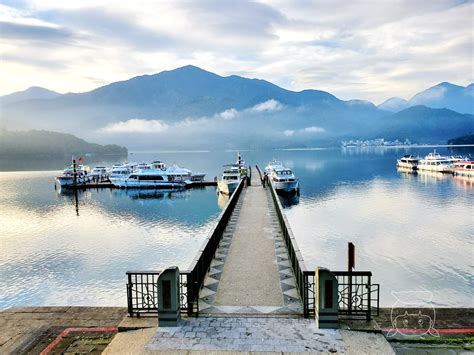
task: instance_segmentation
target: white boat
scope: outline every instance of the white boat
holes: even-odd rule
[[[184,188],[188,181],[182,179],[177,175],[172,173],[170,174],[166,171],[159,169],[144,169],[146,170],[141,170],[130,173],[126,178],[110,178],[112,184],[120,188],[143,188],[166,189],[177,189]]]
[[[427,171],[439,172],[444,173],[453,173],[453,162],[451,157],[442,156],[434,151],[433,153],[429,153],[424,159],[420,159],[417,166],[418,170]]]
[[[60,187],[69,187],[74,185],[74,165],[71,165],[64,168],[62,175],[55,178],[56,182],[58,183]],[[80,164],[76,164],[75,172],[76,176],[76,184],[82,184],[86,183],[90,181],[90,175],[88,175],[90,169],[88,166]]]
[[[91,180],[96,181],[103,181],[108,179],[109,175],[109,174],[106,167],[102,166],[96,166],[98,167],[94,167],[90,173],[90,176]]]
[[[224,170],[221,179],[217,181],[218,192],[225,194],[230,195],[235,191],[242,178],[247,177],[247,169],[245,165],[245,161],[241,157],[239,152],[238,157],[236,163],[227,165],[224,166]]]
[[[466,160],[462,161],[458,161],[454,163],[453,168],[454,175],[459,176],[473,177],[474,179],[474,161],[471,161]]]
[[[126,179],[133,172],[132,167],[126,163],[122,164],[117,164],[113,166],[112,167],[109,174],[109,179],[111,183],[117,186],[122,183],[122,181]]]
[[[180,180],[184,181],[191,182],[203,181],[206,174],[202,174],[200,173],[193,174],[191,170],[177,166],[176,164],[165,169],[166,173],[170,176],[174,178],[176,180]]]
[[[418,164],[420,159],[419,157],[415,157],[412,155],[405,155],[401,158],[397,160],[397,167],[400,168],[415,170],[418,168]]]
[[[271,180],[276,191],[287,193],[299,193],[299,182],[296,178],[291,169],[285,167],[280,163],[275,161],[270,163],[269,163],[265,169],[265,171],[269,178]]]
[[[219,192],[224,194],[231,195],[235,190],[240,182],[241,178],[241,174],[240,167],[236,164],[232,164],[234,165],[225,166],[225,170],[223,172],[221,179],[217,181],[217,186]]]

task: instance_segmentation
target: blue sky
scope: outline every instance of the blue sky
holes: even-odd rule
[[[192,64],[221,75],[238,75],[266,79],[290,90],[315,89],[326,90],[343,99],[361,98],[379,103],[394,95],[408,99],[417,92],[443,81],[466,85],[473,81],[473,42],[474,10],[473,1],[368,1],[226,1],[134,1],[90,0],[73,1],[55,0],[20,0],[16,1],[0,1],[0,73],[2,80],[0,95],[37,85],[61,92],[82,92],[112,82]]]

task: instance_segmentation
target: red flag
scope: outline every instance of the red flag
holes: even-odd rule
[[[83,162],[84,160],[82,156],[78,158],[77,161],[79,163]]]

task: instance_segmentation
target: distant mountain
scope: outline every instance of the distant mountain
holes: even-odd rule
[[[474,116],[469,114],[463,114],[447,109],[434,109],[423,106],[414,106],[401,111],[385,118],[387,123],[381,132],[389,139],[394,139],[402,137],[408,138],[412,141],[426,143],[444,143],[450,137],[455,137],[474,131]]]
[[[394,97],[387,100],[378,106],[378,108],[393,112],[398,112],[408,107],[422,105],[433,108],[446,108],[461,113],[467,113],[474,114],[474,84],[471,84],[465,87],[445,82],[443,82],[414,95],[409,101],[400,98]]]
[[[17,102],[26,100],[39,99],[50,99],[55,98],[60,96],[61,94],[44,88],[33,86],[23,91],[15,92],[4,96],[0,96],[0,104],[5,105]]]
[[[447,143],[450,145],[474,145],[474,134],[468,134],[470,135],[466,135],[450,139],[449,139]]]
[[[382,104],[378,105],[378,108],[388,111],[393,112],[398,112],[408,107],[409,107],[409,105],[408,101],[397,97],[392,97],[383,102]]]
[[[393,137],[400,139],[409,138],[413,141],[446,142],[448,138],[472,132],[473,117],[448,110],[438,110],[421,107],[404,110],[395,114],[387,112],[388,102],[382,110],[368,101],[358,100],[343,101],[328,92],[317,90],[305,90],[297,92],[284,89],[264,80],[243,78],[235,75],[224,77],[193,66],[186,66],[181,68],[152,75],[145,75],[107,85],[85,93],[67,94],[47,99],[34,99],[2,105],[0,112],[1,126],[10,129],[42,129],[72,133],[97,142],[113,142],[138,149],[152,147],[179,149],[198,147],[211,147],[216,148],[306,146],[339,144],[340,139],[355,138]],[[392,104],[403,104],[402,100],[392,99]]]
[[[83,155],[89,153],[95,155],[108,155],[127,156],[128,152],[126,148],[115,145],[101,145],[87,142],[70,134],[65,134],[56,132],[35,130],[27,131],[9,131],[0,129],[0,157],[24,156],[55,157],[70,157],[73,155]]]

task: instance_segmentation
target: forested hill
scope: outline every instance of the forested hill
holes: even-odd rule
[[[86,154],[99,155],[114,155],[123,156],[128,154],[127,148],[116,145],[101,145],[88,142],[73,135],[56,132],[40,130],[20,131],[11,131],[0,129],[0,156],[34,156],[69,157],[73,155],[82,155]]]

